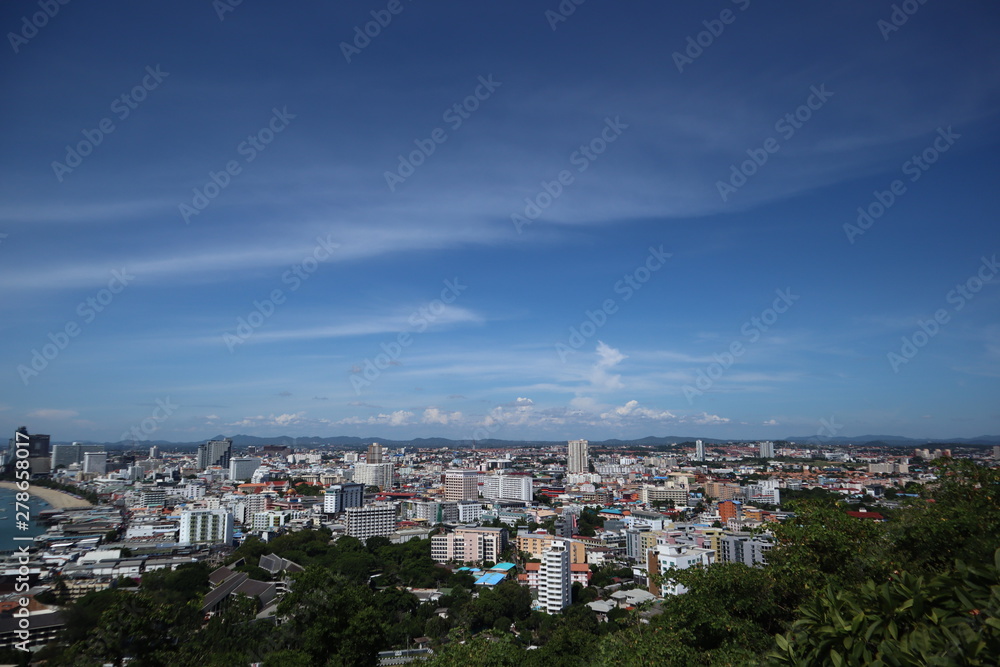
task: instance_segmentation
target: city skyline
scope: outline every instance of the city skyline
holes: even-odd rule
[[[199,441],[221,434],[528,440],[625,439],[670,435],[769,440],[878,434],[936,439],[1000,434],[1000,347],[996,159],[1000,75],[996,7],[925,5],[899,19],[891,2],[775,8],[740,0],[678,7],[581,5],[469,6],[460,3],[289,7],[177,2],[168,11],[118,2],[96,7],[68,4],[32,31],[36,2],[6,5],[4,74],[12,93],[3,113],[9,131],[0,142],[0,284],[3,288],[0,423],[9,433],[21,425],[59,441]]]

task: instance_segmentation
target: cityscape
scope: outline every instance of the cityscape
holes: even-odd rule
[[[1000,478],[1000,444],[910,448],[878,442],[832,446],[816,442],[680,442],[672,444],[591,443],[582,438],[563,443],[452,448],[370,443],[365,447],[257,445],[235,448],[233,438],[218,438],[184,450],[156,444],[147,449],[79,443],[52,444],[50,437],[20,428],[0,459],[5,470],[24,470],[53,506],[34,517],[47,529],[7,553],[2,573],[16,591],[5,599],[13,614],[0,637],[0,650],[29,649],[64,660],[59,638],[78,630],[64,609],[101,593],[142,591],[158,573],[200,570],[206,591],[192,602],[207,623],[227,617],[244,600],[255,623],[281,627],[289,610],[283,605],[302,583],[304,553],[288,546],[294,535],[317,535],[323,544],[353,544],[360,550],[412,545],[437,573],[426,581],[390,584],[378,568],[372,575],[376,591],[397,589],[433,614],[412,627],[414,634],[370,646],[366,659],[385,664],[429,660],[452,642],[465,617],[450,607],[460,580],[474,597],[516,586],[522,593],[523,614],[586,615],[586,622],[615,626],[625,618],[646,625],[665,612],[665,600],[691,594],[684,572],[730,566],[766,571],[772,550],[788,539],[780,527],[795,522],[802,498],[823,502],[856,524],[883,524],[940,483],[942,466],[961,459]],[[532,638],[525,621],[507,618],[492,629]],[[27,599],[26,630],[18,627],[15,598]]]
[[[996,665],[1000,650],[1000,202],[1000,8],[997,3],[882,0],[805,3],[631,0],[263,2],[8,0],[2,4],[0,191],[0,667],[333,667],[418,664],[433,667]]]

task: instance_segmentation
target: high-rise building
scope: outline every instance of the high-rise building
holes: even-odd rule
[[[444,497],[446,501],[475,500],[479,497],[478,486],[478,472],[473,470],[452,470],[445,473],[445,492]]]
[[[154,445],[150,447],[149,455],[149,459],[155,459],[159,458],[159,448]]]
[[[739,501],[731,500],[727,500],[718,503],[718,509],[721,521],[721,523],[725,524],[731,519],[740,519],[742,516],[742,503]]]
[[[366,462],[370,464],[375,463],[383,463],[383,447],[378,443],[373,443],[368,446],[366,458]]]
[[[764,441],[759,443],[759,458],[774,458],[774,446],[773,442],[768,441]]]
[[[770,537],[763,535],[753,535],[749,533],[737,533],[733,535],[723,535],[719,541],[720,546],[719,561],[724,562],[736,562],[751,566],[762,565],[766,564],[766,554],[773,546],[773,542]]]
[[[351,507],[360,507],[363,505],[365,485],[358,483],[344,483],[330,486],[326,491],[324,497],[324,513],[335,514],[342,512]]]
[[[42,434],[29,435],[26,427],[22,426],[17,429],[14,437],[9,440],[9,446],[3,457],[3,465],[10,465],[17,459],[28,459],[31,474],[47,473],[51,470],[50,449],[50,436]],[[27,457],[17,455],[18,450],[27,452]]]
[[[107,468],[107,452],[85,452],[84,457],[83,472],[86,474],[91,474],[104,475]]]
[[[378,503],[367,506],[346,508],[346,534],[365,542],[370,536],[383,536],[388,537],[396,530],[396,508],[393,504]]]
[[[699,439],[695,441],[695,453],[694,460],[705,461],[705,449],[703,441]]]
[[[584,473],[589,471],[588,440],[574,440],[568,442],[567,473]]]
[[[571,572],[570,553],[567,542],[563,540],[554,540],[551,545],[542,555],[539,576],[538,601],[546,613],[553,614],[559,613],[571,604]]]
[[[89,452],[105,452],[105,445],[84,445],[75,441],[72,445],[62,445],[58,444],[51,447],[51,469],[53,472],[59,468],[67,468],[71,465],[76,464],[83,464],[85,454]]]
[[[233,457],[229,463],[229,476],[232,481],[244,481],[252,479],[254,473],[261,464],[261,459],[258,457]]]
[[[461,563],[472,562],[477,564],[483,561],[498,562],[501,553],[507,548],[507,532],[505,528],[476,527],[478,528],[457,528],[454,532],[435,536],[431,538],[432,557],[436,562],[443,563],[454,561]]]
[[[651,577],[650,586],[650,592],[659,595],[681,595],[688,589],[671,576],[671,571],[686,569],[699,565],[706,568],[715,562],[715,552],[710,549],[692,547],[684,544],[658,544],[648,552],[647,567],[647,572],[660,574],[660,585],[658,589]]]
[[[202,544],[231,544],[233,537],[234,518],[232,513],[227,510],[196,510],[181,512],[180,528],[178,541],[179,545]]]
[[[353,478],[354,482],[362,484],[366,486],[376,486],[383,490],[392,487],[393,481],[393,463],[356,463],[354,469],[354,473]]]
[[[232,454],[232,449],[233,441],[229,438],[224,438],[221,440],[211,440],[204,444],[199,445],[197,455],[197,466],[200,470],[204,470],[210,467],[216,466],[228,468]]]
[[[482,496],[487,499],[510,500],[529,502],[533,501],[533,494],[532,477],[525,475],[510,475],[498,474],[485,476],[483,482]]]

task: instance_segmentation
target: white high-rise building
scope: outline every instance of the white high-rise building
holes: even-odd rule
[[[661,574],[661,584],[658,590],[655,584],[650,583],[650,592],[661,595],[679,595],[686,592],[687,588],[672,578],[671,571],[687,569],[699,565],[706,568],[715,562],[716,553],[713,549],[697,548],[684,544],[659,544],[647,553],[647,571]]]
[[[227,544],[232,543],[234,519],[233,514],[226,510],[197,510],[181,512],[181,517],[178,544],[185,545],[206,543],[211,544],[218,543]]]
[[[512,500],[531,502],[533,498],[532,477],[523,475],[507,475],[500,474],[484,476],[483,483],[482,496],[487,499]]]
[[[585,473],[589,471],[588,440],[575,440],[573,441],[568,441],[567,473]]]
[[[337,514],[351,507],[359,507],[363,505],[364,489],[364,484],[353,483],[331,485],[326,491],[324,497],[324,513],[333,514]]]
[[[391,488],[393,483],[393,463],[357,463],[354,469],[353,481],[368,486],[376,486],[382,489]]]
[[[705,461],[705,449],[703,441],[699,439],[695,441],[695,453],[694,460]]]
[[[569,543],[564,540],[554,540],[549,548],[544,551],[541,558],[539,578],[538,600],[546,613],[557,614],[570,605],[572,589],[571,578],[571,569]]]
[[[759,443],[759,458],[774,458],[774,447],[773,442],[768,441],[764,441]]]
[[[396,530],[396,508],[393,504],[376,503],[369,506],[346,508],[346,534],[365,542],[370,536],[383,536],[388,537]]]
[[[107,452],[84,452],[83,469],[83,473],[91,473],[99,475],[104,475],[107,467]]]
[[[257,457],[235,457],[230,459],[229,468],[229,475],[231,480],[236,481],[246,481],[252,479],[254,473],[260,465],[262,460]]]
[[[446,501],[475,500],[479,498],[478,485],[479,472],[472,470],[452,470],[445,473],[445,492],[444,497]]]

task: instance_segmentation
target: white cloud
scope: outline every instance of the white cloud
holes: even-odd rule
[[[727,418],[716,415],[712,415],[704,412],[699,414],[689,416],[681,421],[685,421],[701,425],[710,425],[728,423],[732,420]]]
[[[78,411],[59,409],[39,409],[32,412],[28,413],[27,417],[35,417],[45,419],[68,419],[79,415]]]
[[[226,424],[227,426],[246,427],[284,427],[301,424],[306,420],[302,420],[306,412],[300,412],[296,413],[286,413],[278,415],[271,414],[266,417],[262,415],[258,415],[253,417],[247,417],[238,421]]]
[[[446,425],[450,422],[461,420],[462,416],[461,412],[450,412],[443,411],[438,408],[428,408],[424,410],[421,422],[425,424],[439,424]]]
[[[599,358],[592,368],[589,377],[592,387],[599,390],[610,390],[621,389],[625,386],[621,383],[621,375],[610,375],[608,370],[616,366],[627,357],[618,350],[607,345],[602,341],[598,341],[596,352]]]
[[[631,400],[622,406],[617,407],[610,411],[601,414],[602,419],[618,420],[629,418],[634,418],[656,420],[672,420],[676,419],[676,415],[666,410],[656,410],[640,407],[638,401]]]
[[[778,424],[777,420],[773,419],[770,419],[765,421],[761,424],[771,426],[776,425]]]
[[[378,425],[401,426],[408,425],[410,418],[414,416],[413,412],[402,410],[398,410],[391,413],[380,413],[376,415],[365,418],[357,417],[350,417],[334,422],[339,425]]]

